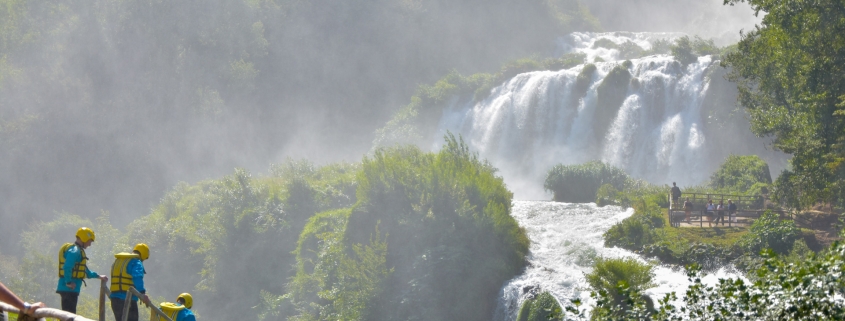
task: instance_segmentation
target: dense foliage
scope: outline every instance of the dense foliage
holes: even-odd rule
[[[155,301],[172,300],[177,293],[192,292],[199,313],[221,319],[290,320],[403,320],[435,317],[442,320],[490,320],[501,284],[524,269],[529,240],[510,215],[512,195],[490,165],[476,157],[462,141],[450,136],[440,153],[427,153],[411,146],[379,150],[360,164],[332,164],[320,167],[304,161],[289,161],[272,167],[270,176],[254,177],[242,168],[220,179],[191,184],[181,183],[168,193],[150,214],[127,225],[125,234],[111,226],[107,215],[94,222],[72,215],[62,215],[58,220],[34,225],[24,235],[22,244],[27,254],[20,263],[1,258],[0,278],[27,299],[45,300],[52,306],[58,306],[55,284],[56,249],[80,226],[91,226],[99,237],[88,253],[93,271],[105,272],[113,260],[113,253],[127,251],[133,243],[146,242],[152,249],[150,260],[145,261],[147,290]],[[96,287],[83,293],[79,310],[87,316],[96,315]]]
[[[363,171],[359,174],[358,203],[347,214],[339,213],[320,215],[314,223],[334,221],[334,227],[323,224],[321,228],[305,228],[296,256],[309,258],[300,262],[296,277],[291,284],[291,296],[299,314],[297,320],[344,320],[357,319],[341,313],[344,288],[336,288],[346,281],[340,272],[342,259],[354,243],[379,249],[378,242],[386,242],[386,252],[373,252],[382,255],[384,263],[364,265],[372,267],[368,280],[378,287],[366,296],[350,295],[360,302],[359,311],[367,319],[403,320],[417,318],[449,320],[490,320],[495,306],[495,299],[502,282],[516,275],[524,267],[528,246],[528,239],[509,214],[512,196],[490,165],[477,159],[462,142],[450,137],[442,150],[437,154],[425,153],[416,148],[402,147],[379,150],[363,161]]]
[[[560,164],[553,167],[547,174],[544,184],[544,189],[553,193],[553,198],[556,201],[567,202],[593,202],[596,200],[597,192],[602,185],[609,184],[618,190],[623,189],[632,180],[623,170],[602,162],[596,161],[590,162],[578,165],[564,165]]]
[[[762,250],[769,249],[777,253],[782,254],[788,253],[792,249],[795,242],[801,236],[800,232],[793,222],[789,220],[781,221],[778,215],[770,211],[766,211],[750,226],[749,233],[745,235],[738,241],[738,245],[744,248],[751,253],[758,253]]]
[[[792,155],[791,166],[776,182],[776,187],[790,192],[774,194],[794,207],[808,207],[819,201],[837,203],[841,208],[845,201],[845,81],[841,75],[845,73],[845,4],[838,0],[799,1],[753,0],[725,0],[726,5],[745,2],[751,5],[758,15],[763,16],[761,24],[755,29],[743,34],[735,52],[727,55],[723,65],[730,67],[730,79],[738,82],[740,103],[748,110],[753,131],[760,136],[772,136],[774,147]]]
[[[637,251],[641,249],[646,245],[656,243],[660,238],[656,231],[666,225],[662,214],[664,210],[660,208],[653,199],[638,199],[632,205],[635,211],[633,215],[624,219],[607,230],[604,235],[605,243],[606,246],[616,246]]]
[[[754,155],[738,156],[740,155],[730,155],[724,162],[717,171],[711,175],[709,184],[713,189],[731,192],[742,192],[750,190],[756,184],[761,184],[768,185],[772,183],[771,174],[770,176],[768,164],[758,156]]]
[[[652,310],[641,289],[620,284],[617,288],[626,304],[620,306],[607,291],[598,291],[593,294],[597,299],[597,310],[604,310],[603,316],[612,316],[613,320],[810,320],[840,320],[845,318],[845,307],[840,299],[845,282],[841,276],[845,257],[845,245],[838,243],[819,254],[809,254],[797,264],[788,257],[778,256],[770,251],[764,253],[765,261],[749,280],[729,278],[719,280],[717,285],[707,285],[702,282],[701,270],[694,266],[687,269],[690,284],[680,304],[676,303],[677,297],[675,293],[666,294]],[[566,320],[585,320],[584,316],[578,314],[568,305],[565,311],[557,311],[560,318]]]
[[[317,168],[308,162],[289,162],[273,167],[273,176],[254,178],[247,171],[240,169],[222,179],[205,181],[194,185],[181,184],[174,188],[149,215],[135,221],[127,227],[129,238],[136,242],[146,242],[153,250],[153,254],[146,264],[151,292],[167,288],[171,291],[193,291],[198,303],[215,302],[214,306],[204,306],[203,310],[226,319],[244,317],[254,318],[258,310],[249,308],[258,304],[262,292],[283,293],[288,278],[293,276],[296,259],[291,253],[296,247],[298,237],[306,223],[315,213],[335,208],[351,206],[355,201],[357,165],[338,164]]]

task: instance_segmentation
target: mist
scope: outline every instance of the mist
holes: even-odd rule
[[[754,24],[761,22],[762,16],[755,17],[751,8],[745,2],[734,5],[724,5],[722,0],[693,1],[687,0],[676,1],[666,0],[658,0],[654,1],[644,0],[621,1],[617,0],[594,0],[584,2],[590,11],[600,20],[605,31],[658,32],[680,32],[692,36],[697,36],[707,39],[713,39],[718,46],[726,46],[736,43],[739,39],[741,30],[749,31],[754,28]]]
[[[0,156],[0,218],[25,217],[47,220],[64,211],[92,218],[105,210],[119,227],[147,213],[174,184],[219,177],[239,167],[261,172],[289,157],[322,163],[357,160],[371,148],[372,135],[410,96],[419,84],[433,82],[451,69],[473,72],[497,68],[503,61],[552,50],[554,36],[576,28],[593,28],[585,24],[562,25],[542,3],[415,1],[293,2],[275,1],[131,2],[91,0],[68,4],[60,1],[24,1],[5,6],[2,51],[0,110],[2,152]],[[11,244],[20,224],[3,224],[3,244]],[[514,25],[534,25],[528,36]]]

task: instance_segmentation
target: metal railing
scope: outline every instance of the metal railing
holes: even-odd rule
[[[723,219],[727,219],[728,226],[750,224],[750,222],[744,222],[735,221],[732,219],[743,218],[753,220],[759,218],[762,213],[766,211],[766,203],[768,199],[767,194],[751,196],[709,193],[682,193],[677,203],[672,199],[671,193],[666,195],[669,201],[668,216],[670,221],[670,225],[674,227],[679,227],[681,222],[685,220],[685,211],[683,205],[687,198],[693,205],[694,210],[691,210],[691,216],[697,218],[689,223],[696,222],[702,227],[706,217],[710,222],[715,221],[719,211],[710,211],[706,210],[707,203],[712,200],[715,205],[722,201],[724,206],[729,205],[725,202],[730,199],[738,208],[732,213],[726,209],[721,210]],[[781,219],[792,219],[790,214],[782,210],[772,210],[772,212],[777,213]]]
[[[684,202],[688,197],[693,204],[695,208],[702,208],[709,200],[713,200],[714,204],[716,204],[720,201],[727,203],[727,200],[732,200],[734,204],[736,204],[739,210],[746,209],[762,209],[768,199],[768,195],[752,195],[754,196],[710,193],[682,193],[676,204],[669,193],[667,197],[669,201],[670,209],[682,209]]]
[[[688,224],[698,223],[699,227],[703,227],[703,223],[707,221],[709,225],[715,225],[717,216],[722,218],[722,226],[726,223],[728,227],[737,226],[746,226],[751,224],[755,220],[759,218],[765,210],[739,210],[732,213],[728,210],[722,210],[722,215],[719,215],[718,210],[713,211],[709,211],[705,209],[690,210],[690,220]],[[670,209],[668,213],[671,227],[680,227],[680,223],[686,222],[686,214],[684,210]],[[793,219],[785,211],[779,210],[771,210],[773,213],[778,214],[781,220]]]

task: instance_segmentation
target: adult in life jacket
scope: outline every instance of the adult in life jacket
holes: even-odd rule
[[[85,278],[99,278],[105,281],[108,277],[89,270],[87,266],[88,258],[85,251],[95,240],[95,233],[90,229],[86,227],[80,227],[76,233],[76,241],[73,243],[65,243],[60,249],[58,253],[58,282],[56,292],[61,296],[61,309],[68,312],[76,314],[77,304],[80,291]]]
[[[133,287],[142,294],[141,300],[148,306],[152,305],[146,293],[143,279],[146,272],[142,262],[149,258],[150,254],[150,249],[145,243],[138,243],[133,249],[133,253],[126,253],[126,252],[115,254],[115,260],[112,266],[111,273],[110,300],[112,309],[115,315],[115,320],[122,320],[124,303],[130,287]],[[128,321],[138,321],[138,297],[133,295],[132,300],[130,304]]]
[[[161,303],[160,306],[161,310],[173,321],[196,321],[195,316],[191,310],[193,301],[192,296],[188,293],[182,293],[177,298],[176,303],[166,302]],[[165,321],[165,318],[159,318],[160,321]]]

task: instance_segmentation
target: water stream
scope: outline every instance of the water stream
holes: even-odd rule
[[[528,259],[530,264],[523,274],[509,281],[503,286],[494,320],[499,321],[507,321],[516,320],[519,307],[525,299],[544,291],[551,293],[561,304],[568,304],[571,299],[578,298],[587,304],[586,310],[593,303],[589,295],[591,291],[583,276],[591,271],[595,257],[616,258],[632,257],[645,261],[636,254],[619,248],[606,248],[603,244],[602,234],[619,221],[633,214],[633,209],[625,209],[614,206],[598,207],[593,203],[563,203],[543,201],[515,201],[512,214],[527,233],[532,242]],[[683,270],[668,266],[658,266],[655,271],[655,287],[646,291],[656,302],[666,294],[673,291],[681,298],[689,284]],[[719,278],[737,277],[725,268],[705,276],[703,281],[708,284],[715,284]]]

